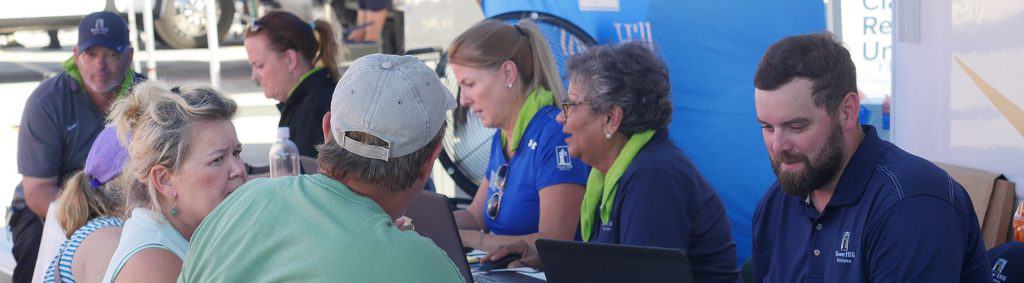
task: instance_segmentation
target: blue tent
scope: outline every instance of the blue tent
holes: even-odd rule
[[[484,17],[493,17],[513,12],[530,11],[542,12],[567,20],[577,26],[600,44],[637,40],[649,42],[659,51],[667,63],[671,75],[675,113],[670,129],[671,137],[697,165],[708,181],[714,186],[724,202],[733,227],[739,261],[743,261],[751,255],[752,215],[758,201],[774,180],[761,135],[760,125],[756,121],[753,97],[753,77],[761,56],[770,44],[788,35],[818,32],[826,29],[825,8],[822,1],[751,1],[679,0],[579,1],[502,0],[488,0],[483,3]],[[606,4],[580,6],[581,2]]]

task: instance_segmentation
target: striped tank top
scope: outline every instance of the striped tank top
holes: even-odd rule
[[[103,216],[92,219],[80,228],[75,231],[68,240],[64,241],[58,250],[58,253],[50,264],[44,276],[43,282],[55,282],[55,276],[59,276],[61,282],[76,282],[72,274],[72,260],[80,244],[93,232],[102,228],[109,227],[121,227],[125,224],[120,218],[109,216]]]

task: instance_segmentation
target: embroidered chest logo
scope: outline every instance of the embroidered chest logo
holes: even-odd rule
[[[992,275],[995,282],[1005,282],[1007,278],[1003,273],[1005,266],[1008,262],[1005,258],[998,258],[993,265],[992,271]]]
[[[852,263],[856,258],[856,251],[850,251],[851,231],[844,231],[842,235],[839,250],[835,250],[835,257],[837,263]]]
[[[105,27],[105,23],[104,19],[96,19],[94,28],[90,29],[90,30],[93,35],[106,34],[109,32],[109,29]]]
[[[558,146],[555,148],[556,154],[556,165],[559,170],[566,171],[572,169],[572,164],[570,159],[568,150],[568,146],[562,145],[564,146]]]
[[[531,139],[528,142],[528,147],[532,150],[536,150],[536,148],[538,144],[535,140]]]

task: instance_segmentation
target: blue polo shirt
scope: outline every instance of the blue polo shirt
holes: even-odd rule
[[[781,191],[777,183],[765,195],[755,211],[753,229],[753,278],[758,282],[991,282],[991,274],[978,223],[970,198],[964,189],[945,172],[928,161],[908,153],[888,142],[881,140],[872,126],[862,126],[865,136],[843,172],[833,195],[821,214],[803,197],[790,196]]]
[[[525,130],[517,150],[509,161],[505,158],[501,144],[500,130],[496,132],[492,140],[491,152],[487,172],[489,182],[488,199],[499,190],[496,183],[498,168],[507,162],[509,166],[505,190],[496,220],[488,217],[485,204],[482,212],[489,230],[496,235],[524,235],[538,232],[539,217],[539,193],[542,189],[556,184],[569,183],[585,186],[590,167],[576,159],[569,157],[568,148],[565,142],[566,134],[562,133],[562,126],[554,119],[560,110],[552,106],[544,106],[536,113]]]
[[[736,267],[735,244],[731,236],[731,227],[722,202],[691,161],[669,140],[667,128],[657,131],[650,141],[640,150],[618,181],[618,189],[614,198],[614,204],[608,224],[601,222],[599,207],[593,212],[600,225],[595,225],[592,232],[592,242],[679,249],[686,252],[696,282],[736,282],[740,279]]]

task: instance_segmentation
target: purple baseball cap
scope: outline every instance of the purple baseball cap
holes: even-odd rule
[[[128,159],[128,154],[127,149],[123,147],[117,136],[117,132],[113,126],[107,126],[96,138],[93,143],[86,160],[84,171],[90,178],[90,182],[93,188],[98,188],[119,175]]]
[[[121,16],[112,12],[105,11],[92,13],[84,17],[79,24],[78,45],[77,45],[79,52],[84,52],[89,48],[97,45],[104,46],[118,52],[124,51],[130,44],[127,24]]]

